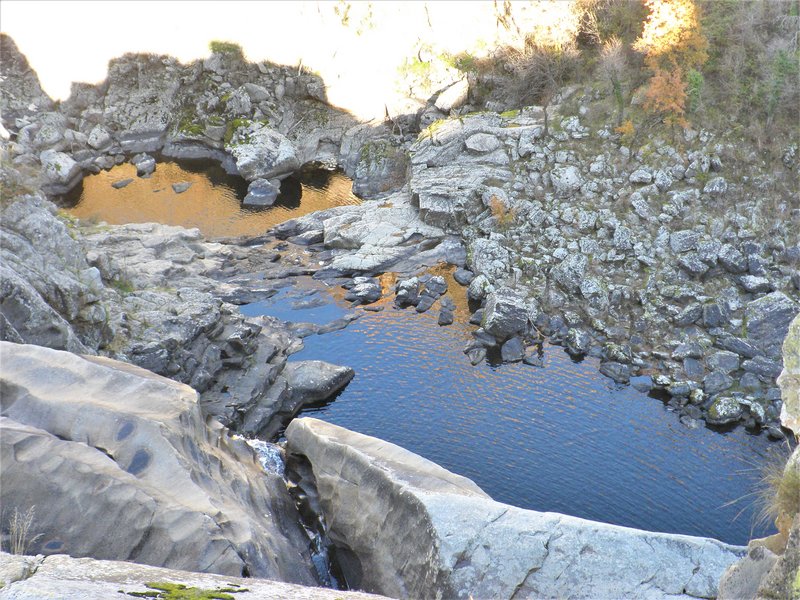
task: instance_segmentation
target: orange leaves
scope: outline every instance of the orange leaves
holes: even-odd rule
[[[688,125],[684,117],[687,97],[684,75],[688,70],[702,65],[707,58],[708,41],[701,32],[697,8],[692,0],[643,0],[650,11],[640,38],[634,43],[633,48],[645,54],[645,62],[653,74],[645,94],[645,108],[652,112],[665,114],[665,122],[671,125],[679,124],[684,127]]]
[[[666,114],[665,122],[671,125],[676,124],[686,127],[684,116],[687,96],[686,91],[686,84],[679,69],[668,71],[657,69],[651,79],[645,94],[644,108],[652,112]]]

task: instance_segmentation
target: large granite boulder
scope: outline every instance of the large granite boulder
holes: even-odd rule
[[[745,549],[706,538],[648,532],[556,514],[523,510],[493,501],[471,481],[454,474],[421,457],[389,443],[310,418],[295,419],[286,431],[290,456],[302,456],[310,462],[320,506],[353,587],[401,598],[711,598],[716,596],[718,580],[726,568],[744,554]]]
[[[355,592],[304,586],[265,579],[235,577],[175,570],[117,561],[107,561],[88,558],[74,558],[66,555],[44,556],[26,556],[0,553],[0,597],[10,600],[40,600],[44,598],[57,598],[61,600],[74,600],[126,598],[134,594],[146,597],[168,590],[170,585],[186,587],[181,591],[189,597],[197,597],[205,591],[204,598],[234,598],[238,600],[253,600],[267,598],[291,598],[297,600],[378,600],[379,596]],[[175,586],[173,594],[181,594]],[[189,596],[194,591],[197,596]]]
[[[66,553],[104,559],[125,560],[166,567],[239,576],[247,574],[313,585],[314,581],[306,540],[298,521],[298,516],[281,477],[263,471],[255,454],[244,440],[232,438],[217,421],[204,417],[193,389],[128,364],[97,357],[85,357],[35,346],[0,342],[2,365],[2,431],[0,449],[3,465],[0,494],[6,518],[35,506],[35,521],[31,528],[31,552],[46,554]]]
[[[791,324],[783,344],[783,356],[784,368],[778,379],[783,401],[780,418],[782,425],[793,432],[796,436],[800,436],[800,316],[796,316]]]
[[[247,180],[283,178],[297,170],[300,166],[295,147],[289,139],[279,132],[257,123],[236,129],[228,149],[236,160],[236,165],[240,175]]]

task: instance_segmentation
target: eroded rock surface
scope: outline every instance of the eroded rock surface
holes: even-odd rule
[[[303,456],[311,463],[321,508],[329,526],[330,537],[348,559],[346,563],[355,586],[394,597],[497,598],[715,598],[718,580],[726,568],[744,554],[744,549],[706,538],[647,532],[555,514],[527,511],[493,501],[471,481],[392,444],[313,419],[305,418],[293,420],[286,432],[289,454]]]
[[[40,600],[44,598],[58,598],[62,600],[74,600],[124,598],[121,594],[156,592],[154,585],[172,584],[181,585],[211,593],[221,590],[239,600],[251,600],[267,598],[290,598],[300,600],[369,600],[381,597],[362,593],[303,586],[260,578],[242,578],[153,567],[125,562],[77,558],[64,555],[46,556],[21,556],[2,553],[0,557],[0,583],[4,583],[0,592],[0,597],[9,600]]]
[[[296,511],[280,476],[264,472],[251,448],[242,440],[235,440],[215,419],[205,420],[193,389],[127,364],[98,357],[83,357],[42,347],[0,342],[2,357],[2,484],[0,492],[7,519],[14,508],[23,513],[35,506],[35,521],[30,532],[31,551],[46,554],[65,553],[237,576],[247,574],[309,584],[315,581]]]

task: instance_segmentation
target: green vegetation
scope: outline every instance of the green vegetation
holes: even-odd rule
[[[795,516],[800,510],[800,470],[793,468],[787,468],[786,456],[779,454],[767,462],[762,475],[759,497],[761,508],[758,516],[762,522],[775,522],[779,530],[788,530]]]
[[[125,593],[130,596],[144,598],[152,598],[164,600],[236,600],[231,594],[239,593],[249,591],[247,588],[243,588],[235,584],[231,584],[227,587],[213,590],[193,587],[187,587],[186,585],[167,582],[149,582],[144,584],[150,590],[142,592],[124,592],[120,590],[121,593]]]
[[[123,295],[127,295],[133,293],[136,289],[132,282],[125,278],[119,278],[111,281],[111,286]]]
[[[650,137],[668,133],[677,144],[677,133],[684,127],[730,132],[737,127],[736,138],[757,147],[764,161],[779,159],[786,146],[797,142],[800,111],[800,4],[796,1],[749,0],[724,2],[716,0],[575,0],[571,24],[562,22],[530,31],[524,48],[500,47],[485,59],[470,55],[442,56],[447,64],[476,75],[470,91],[472,100],[502,102],[507,109],[559,101],[558,91],[574,83],[591,90],[595,99],[586,118],[598,126],[612,122],[624,138],[623,143],[632,147]],[[507,19],[513,21],[513,3],[506,3]],[[412,62],[407,69],[423,71],[423,66]]]
[[[212,53],[231,56],[239,58],[243,58],[243,52],[241,46],[232,42],[216,40],[212,40],[209,44],[209,48]]]

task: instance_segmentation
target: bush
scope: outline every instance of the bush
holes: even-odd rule
[[[243,52],[241,46],[235,43],[226,41],[212,40],[209,44],[210,51],[214,54],[220,54],[234,56],[239,58],[243,58]]]

